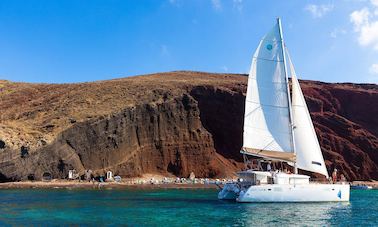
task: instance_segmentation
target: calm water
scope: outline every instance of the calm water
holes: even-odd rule
[[[117,226],[121,225],[134,226],[250,226],[267,225],[271,226],[290,225],[308,226],[351,225],[364,225],[371,226],[378,225],[378,190],[362,191],[351,191],[351,203],[324,203],[240,204],[232,202],[225,202],[217,200],[217,191],[213,189],[141,189],[113,190],[109,189],[99,190],[84,190],[52,189],[46,190],[32,189],[13,190],[0,190],[0,226],[26,225],[31,226],[37,225],[41,226],[65,226],[75,224],[85,226],[95,226],[102,225]]]

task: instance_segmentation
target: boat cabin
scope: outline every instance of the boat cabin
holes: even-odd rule
[[[241,182],[247,183],[247,182],[252,185],[269,184],[290,184],[294,185],[303,184],[309,184],[309,176],[296,174],[289,174],[280,172],[276,173],[277,172],[260,171],[246,170],[248,171],[244,171],[237,173],[241,180],[242,178]]]
[[[293,174],[281,173],[277,173],[273,175],[274,183],[275,184],[290,184],[294,185],[303,184],[309,184],[309,179],[310,177],[305,175]]]

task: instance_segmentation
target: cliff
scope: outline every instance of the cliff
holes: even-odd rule
[[[198,177],[213,177],[228,176],[243,167],[242,160],[239,150],[241,146],[244,105],[247,77],[243,75],[231,74],[214,74],[195,72],[171,72],[89,83],[67,84],[35,84],[0,81],[0,181],[26,179],[31,176],[39,179],[44,172],[49,172],[56,178],[67,176],[68,170],[74,168],[82,173],[87,169],[93,170],[95,174],[103,174],[107,169],[126,177],[137,176],[147,173],[154,173],[187,177],[192,170]],[[328,168],[338,167],[350,180],[359,179],[378,179],[378,85],[350,84],[332,84],[310,81],[302,81],[301,85],[306,97]]]

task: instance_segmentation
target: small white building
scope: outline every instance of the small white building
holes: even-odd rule
[[[68,175],[68,179],[75,179],[76,171],[77,170],[69,170]]]
[[[107,171],[106,175],[106,179],[109,180],[113,180],[113,172],[111,171]]]

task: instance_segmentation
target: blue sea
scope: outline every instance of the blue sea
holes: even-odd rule
[[[378,190],[351,190],[351,201],[347,203],[275,203],[253,204],[241,204],[234,202],[218,201],[216,189],[96,189],[5,189],[0,191],[0,226],[148,226],[280,226],[378,226]]]

